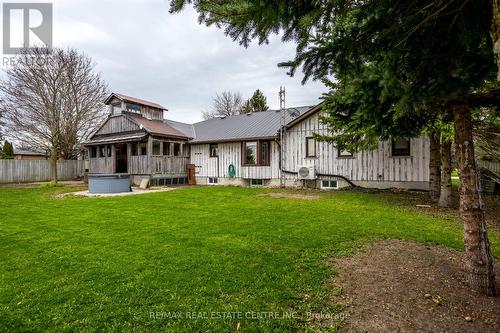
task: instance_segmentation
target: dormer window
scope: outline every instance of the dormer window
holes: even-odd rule
[[[141,106],[136,104],[130,103],[126,103],[126,107],[127,111],[135,113],[140,113],[141,111]]]

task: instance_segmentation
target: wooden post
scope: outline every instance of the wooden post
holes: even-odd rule
[[[115,146],[113,143],[111,146],[111,173],[116,173],[116,155]],[[106,159],[108,158],[107,156]]]
[[[131,174],[131,165],[132,147],[132,143],[127,143],[127,173]]]
[[[151,135],[149,137],[148,135],[147,150],[147,173],[150,174],[152,173],[152,164],[151,166],[152,160],[152,143],[153,139]]]

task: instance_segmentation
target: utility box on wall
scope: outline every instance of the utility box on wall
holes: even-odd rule
[[[313,180],[316,178],[315,174],[315,170],[314,166],[308,166],[301,165],[297,166],[298,179],[301,180]]]

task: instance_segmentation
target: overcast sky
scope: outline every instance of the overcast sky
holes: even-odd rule
[[[269,45],[254,45],[246,49],[225,36],[222,31],[214,27],[209,28],[198,24],[196,13],[190,8],[179,14],[172,15],[168,13],[168,0],[54,0],[54,46],[74,47],[90,55],[97,62],[97,67],[113,91],[158,102],[169,109],[168,118],[192,123],[201,120],[201,111],[208,110],[215,93],[227,90],[240,91],[246,99],[258,88],[265,92],[270,108],[277,108],[279,104],[277,95],[280,85],[285,85],[287,92],[287,106],[314,105],[324,91],[324,86],[318,82],[309,82],[305,86],[301,85],[302,74],[290,79],[286,74],[286,70],[277,67],[277,63],[291,59],[294,54],[295,45],[291,43],[284,44],[275,36]]]

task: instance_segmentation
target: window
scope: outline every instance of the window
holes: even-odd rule
[[[218,157],[219,155],[218,144],[210,144],[209,148],[210,156],[211,157]]]
[[[410,140],[406,139],[393,139],[392,142],[392,156],[410,156]]]
[[[138,143],[132,143],[131,148],[131,155],[133,156],[137,156],[138,154]]]
[[[99,146],[99,156],[100,158],[105,157],[106,157],[107,151],[106,146]]]
[[[245,142],[244,145],[244,164],[247,165],[257,165],[257,150],[258,142]]]
[[[140,113],[141,109],[141,106],[136,104],[131,103],[127,103],[126,106],[127,111],[136,113]]]
[[[214,185],[218,184],[218,178],[214,177],[209,177],[208,180],[208,184],[210,185]]]
[[[261,141],[260,144],[260,158],[261,156],[260,165],[262,165],[266,166],[270,165],[270,142],[268,141]]]
[[[306,157],[316,157],[316,143],[314,138],[312,137],[307,137],[306,140]]]
[[[344,149],[342,149],[338,148],[338,157],[353,157],[353,153],[351,151]]]
[[[174,143],[173,148],[174,156],[180,156],[181,148],[181,147],[180,143]]]
[[[171,143],[169,142],[163,142],[163,155],[166,156],[170,156],[171,154]]]
[[[190,145],[188,144],[184,144],[183,147],[183,152],[185,157],[190,157]]]
[[[270,165],[270,141],[251,141],[249,142],[242,142],[242,164],[249,166],[255,165],[256,166],[265,166]]]
[[[338,187],[338,181],[336,180],[322,180],[321,183],[321,188],[324,189],[337,189]]]
[[[161,142],[157,140],[153,140],[152,147],[152,155],[160,155],[161,153]]]
[[[139,143],[138,146],[138,151],[139,155],[147,155],[147,143]]]
[[[113,105],[111,106],[112,112],[112,114],[117,115],[117,114],[121,114],[122,112],[121,104],[117,105]]]
[[[250,181],[250,185],[253,186],[263,186],[264,184],[264,183],[263,179],[251,179]]]
[[[92,158],[96,158],[97,156],[97,148],[98,147],[94,146],[90,148],[90,157]]]

